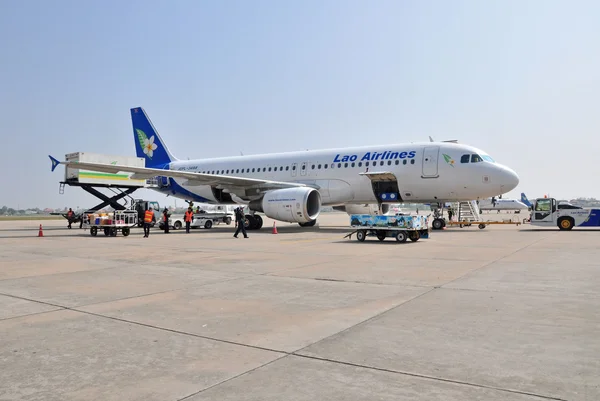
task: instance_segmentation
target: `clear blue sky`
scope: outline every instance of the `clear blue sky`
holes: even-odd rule
[[[61,157],[73,151],[134,155],[129,108],[143,106],[175,155],[180,159],[346,146],[424,141],[430,135],[439,140],[455,139],[481,148],[519,173],[522,183],[512,195],[525,191],[531,198],[547,193],[560,198],[599,196],[598,161],[600,150],[600,1],[497,0],[447,1],[222,1],[4,1],[0,2],[0,138],[3,144],[0,165],[4,174],[0,205],[31,207],[92,206],[97,201],[74,187],[59,195],[57,186],[65,168],[50,173],[49,153]],[[164,200],[151,192],[140,195]]]

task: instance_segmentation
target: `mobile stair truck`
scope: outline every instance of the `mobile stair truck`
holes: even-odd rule
[[[423,216],[417,215],[413,216],[401,215],[377,215],[355,214],[350,216],[350,224],[355,230],[343,238],[351,238],[352,234],[356,233],[357,241],[364,242],[367,236],[372,236],[377,237],[380,241],[384,241],[388,237],[394,237],[398,242],[403,243],[409,239],[414,242],[422,238],[429,238],[429,216]]]
[[[557,226],[561,230],[570,230],[574,227],[600,227],[600,209],[585,209],[578,206],[567,204],[558,204],[555,198],[538,198],[533,202],[530,218],[530,224],[534,226],[544,226],[548,227]]]

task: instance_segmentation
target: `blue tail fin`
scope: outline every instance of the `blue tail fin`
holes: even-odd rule
[[[49,157],[52,163],[52,167],[51,171],[53,172],[55,169],[60,163],[58,160],[50,155],[49,156]]]
[[[521,202],[530,207],[532,206],[530,202],[524,193],[521,193]]]
[[[137,157],[141,157],[145,159],[145,166],[151,168],[163,168],[171,162],[177,160],[170,152],[147,116],[143,108],[137,107],[131,109],[131,116]]]

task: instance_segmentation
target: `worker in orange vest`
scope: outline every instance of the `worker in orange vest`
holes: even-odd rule
[[[74,213],[70,207],[67,213],[68,227],[70,229],[72,228],[71,225],[73,221]]]
[[[155,222],[155,216],[152,207],[150,207],[145,211],[144,216],[144,238],[148,238],[149,237],[150,229],[152,222]]]
[[[190,227],[191,223],[193,220],[193,216],[194,214],[192,210],[192,207],[189,207],[187,211],[185,213],[184,220],[185,218],[186,228],[186,233],[189,233],[190,231]]]

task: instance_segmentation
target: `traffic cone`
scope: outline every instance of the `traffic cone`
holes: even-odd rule
[[[44,236],[43,233],[42,224],[40,224],[39,229],[38,237],[42,237]]]
[[[278,234],[276,226],[276,224],[274,221],[272,234]]]

